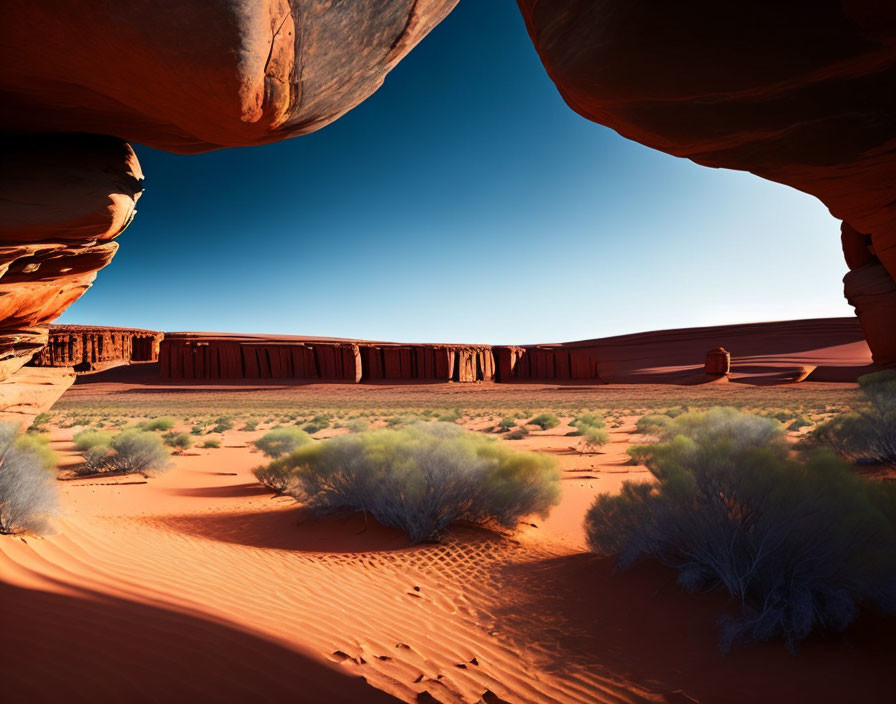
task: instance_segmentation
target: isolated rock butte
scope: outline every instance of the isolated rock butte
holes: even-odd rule
[[[72,367],[77,373],[96,371],[123,364],[157,361],[160,341],[164,335],[160,332],[138,329],[110,327],[70,325],[52,325],[49,330],[48,344],[34,356],[29,365],[41,367]]]
[[[84,132],[112,135],[169,151],[188,153],[273,142],[320,129],[363,101],[381,85],[386,74],[456,5],[457,0],[380,0],[373,2],[318,0],[174,0],[158,3],[101,0],[7,0],[0,32],[0,124],[5,130],[32,132]]]
[[[855,232],[867,234],[873,257],[860,266],[877,267],[847,281],[847,294],[861,318],[876,362],[896,365],[896,151],[896,4],[871,0],[821,0],[811,3],[720,3],[710,0],[685,3],[659,3],[648,0],[517,0],[534,44],[549,74],[569,106],[588,119],[607,125],[628,138],[706,166],[744,170],[814,195]]]

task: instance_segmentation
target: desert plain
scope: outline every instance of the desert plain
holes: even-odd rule
[[[172,468],[156,476],[87,477],[61,481],[62,512],[50,536],[3,536],[0,546],[5,629],[4,688],[11,701],[161,701],[173,694],[180,701],[623,702],[885,701],[896,661],[894,620],[864,613],[845,634],[813,636],[793,656],[778,640],[740,648],[724,656],[717,647],[715,621],[732,605],[724,593],[688,594],[676,588],[674,571],[649,562],[620,573],[613,560],[588,554],[583,529],[584,514],[598,492],[617,492],[624,480],[649,480],[647,468],[632,464],[625,450],[642,439],[634,425],[643,414],[723,405],[811,423],[786,433],[794,443],[813,425],[859,402],[855,383],[808,383],[774,386],[716,383],[687,387],[663,385],[313,384],[145,385],[97,375],[73,386],[57,403],[43,427],[60,458],[60,478],[81,461],[71,437],[86,428],[116,428],[167,415],[195,441],[172,456]],[[556,414],[560,424],[502,444],[555,457],[561,473],[562,499],[546,519],[529,517],[513,532],[456,524],[440,541],[410,546],[407,536],[358,513],[315,518],[291,497],[278,496],[258,483],[251,470],[265,460],[251,443],[271,427],[317,423],[316,440],[344,434],[351,420],[378,427],[439,418],[496,438],[495,425],[509,415],[520,427],[538,413]],[[584,447],[568,423],[585,410],[605,417],[611,441],[596,450]]]

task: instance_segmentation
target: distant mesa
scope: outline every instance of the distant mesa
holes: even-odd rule
[[[416,383],[549,383],[587,385],[610,383],[654,383],[693,384],[727,376],[733,381],[749,383],[786,383],[808,379],[819,381],[849,381],[868,371],[872,357],[856,318],[831,318],[656,331],[568,343],[509,346],[449,344],[414,344],[302,336],[183,332],[161,333],[137,329],[69,326],[51,326],[49,345],[31,364],[44,367],[74,367],[81,374],[91,374],[116,365],[130,365],[115,377],[127,382],[128,368],[138,375],[140,383],[192,384],[197,383],[257,382]]]

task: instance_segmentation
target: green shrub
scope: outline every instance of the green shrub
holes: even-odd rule
[[[31,432],[19,435],[14,442],[14,446],[19,449],[32,453],[40,462],[43,468],[48,471],[55,470],[58,463],[58,456],[49,446],[49,436]]]
[[[636,422],[636,431],[641,434],[649,434],[654,435],[659,434],[671,423],[672,419],[670,416],[663,414],[649,414],[639,418]]]
[[[203,442],[202,448],[207,449],[214,449],[222,447],[218,440],[210,439]]]
[[[204,433],[208,427],[209,423],[208,421],[203,421],[197,423],[193,425],[190,431],[192,435],[199,435]]]
[[[580,429],[586,427],[603,428],[606,424],[604,419],[602,416],[592,413],[584,413],[574,418],[570,425],[575,428]]]
[[[241,430],[244,431],[256,431],[259,421],[257,420],[250,420],[252,421],[247,421],[244,425]]]
[[[507,440],[519,440],[524,438],[529,435],[529,430],[524,426],[519,426],[511,430],[503,437]]]
[[[169,453],[166,449],[161,438],[153,432],[131,428],[124,430],[113,437],[103,434],[106,438],[91,438],[90,442],[82,443],[82,455],[85,463],[76,470],[76,474],[115,473],[121,474],[140,473],[147,477],[150,473],[160,471],[168,467]]]
[[[211,432],[216,433],[222,433],[232,429],[234,425],[234,422],[232,418],[228,416],[222,416],[212,421],[216,424],[212,427]]]
[[[78,433],[73,436],[73,442],[77,450],[82,452],[86,451],[95,446],[103,446],[107,447],[111,446],[113,436],[109,433],[92,430],[85,430]]]
[[[53,418],[52,414],[46,413],[39,413],[33,420],[29,429],[31,431],[42,431],[44,426],[50,422]]]
[[[559,478],[552,459],[543,455],[513,452],[498,442],[447,423],[424,423],[396,430],[382,429],[342,436],[304,446],[268,466],[267,470],[289,478],[295,484],[289,491],[319,514],[342,510],[368,511],[381,523],[404,530],[413,542],[437,538],[455,519],[514,528],[521,516],[534,513],[543,515],[560,499]]]
[[[253,469],[253,474],[260,483],[279,494],[283,494],[293,489],[296,483],[296,469],[289,455],[274,460],[267,465],[257,467]]]
[[[182,451],[188,449],[192,444],[192,439],[190,435],[186,433],[169,432],[162,435],[164,444],[177,450]]]
[[[846,459],[852,462],[868,462],[896,467],[896,371],[891,370],[863,376],[859,380],[860,387],[868,403],[867,407],[855,412],[839,415],[819,425],[807,437],[807,444],[827,446]]]
[[[600,494],[586,516],[586,534],[590,548],[600,555],[617,554],[622,568],[646,556],[678,569],[678,584],[689,591],[724,587],[740,606],[740,615],[722,618],[720,644],[726,652],[737,641],[762,641],[782,636],[792,649],[815,629],[843,630],[854,619],[858,605],[865,602],[896,612],[896,488],[857,477],[839,460],[824,452],[793,459],[778,422],[726,409],[712,409],[708,412],[684,414],[675,419],[663,440],[645,447],[643,456],[657,483],[625,483],[619,495]]]
[[[45,461],[35,449],[33,443],[21,443],[17,441],[18,426],[14,423],[0,423],[0,534],[13,534],[27,532],[40,534],[49,530],[49,517],[57,511],[58,495],[55,478],[46,470]]]
[[[604,427],[586,426],[581,426],[582,444],[590,451],[595,451],[600,447],[607,443],[610,439],[608,430]]]
[[[168,468],[169,454],[159,437],[153,433],[136,430],[124,430],[112,439],[111,447],[114,452],[110,458],[110,470],[125,473],[139,473],[145,475]]]
[[[455,423],[461,419],[462,415],[459,409],[453,409],[447,412],[443,413],[436,416],[436,421],[443,423]]]
[[[549,413],[541,413],[530,420],[528,424],[537,426],[544,430],[550,429],[558,426],[560,422],[556,415]]]
[[[275,459],[283,455],[290,453],[302,445],[311,441],[310,435],[301,429],[293,427],[280,427],[268,431],[252,443],[267,456]]]
[[[138,425],[139,428],[148,431],[169,431],[174,427],[176,423],[175,419],[168,417],[157,417]]]
[[[350,433],[357,433],[364,432],[370,429],[369,423],[360,419],[353,419],[346,422],[344,426]]]
[[[498,422],[496,427],[499,432],[508,432],[516,427],[516,419],[508,416],[509,417],[504,417]]]

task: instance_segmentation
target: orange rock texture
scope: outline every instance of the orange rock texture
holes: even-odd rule
[[[159,3],[100,0],[8,0],[0,30],[1,91],[0,122],[4,129],[26,132],[82,132],[112,135],[169,151],[188,153],[272,142],[318,130],[360,103],[381,85],[387,73],[455,6],[457,0],[378,0],[374,2],[315,0],[169,0]]]
[[[517,0],[534,44],[547,70],[566,102],[577,112],[645,145],[709,166],[744,170],[817,196],[836,217],[867,236],[879,268],[854,278],[850,300],[855,304],[877,363],[896,364],[896,321],[892,288],[896,271],[896,4],[869,0],[821,0],[811,3],[713,2],[659,3],[648,0]]]
[[[5,137],[0,154],[0,325],[0,382],[14,381],[25,363],[48,342],[48,325],[91,286],[97,271],[109,263],[118,246],[113,239],[127,227],[134,215],[136,202],[142,191],[142,172],[131,147],[117,138],[86,135],[49,135],[29,137]]]

